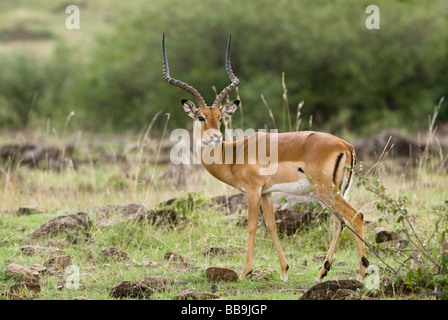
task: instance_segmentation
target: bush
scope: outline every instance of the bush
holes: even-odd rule
[[[67,101],[73,100],[72,89],[73,82],[76,77],[76,65],[71,59],[71,55],[66,48],[61,46],[56,51],[53,57],[47,60],[40,60],[30,55],[24,54],[0,55],[0,125],[4,128],[21,128],[34,124],[42,119],[62,119],[68,116],[70,105]]]
[[[244,108],[244,127],[262,128],[273,124],[260,98],[262,93],[277,119],[285,118],[282,96],[281,74],[285,71],[291,119],[295,119],[296,105],[304,99],[301,130],[307,128],[308,118],[313,115],[313,129],[336,131],[347,129],[364,133],[390,126],[400,126],[412,129],[427,125],[426,120],[441,97],[448,94],[448,34],[447,3],[443,1],[379,1],[381,30],[368,30],[365,26],[367,1],[345,0],[341,2],[280,0],[243,1],[155,0],[142,7],[133,6],[115,24],[111,35],[98,37],[89,62],[76,62],[75,49],[60,72],[50,73],[55,79],[42,78],[42,72],[34,69],[32,60],[6,66],[17,88],[13,90],[3,84],[6,79],[2,75],[0,87],[0,102],[14,110],[14,116],[7,121],[24,123],[35,92],[47,97],[45,108],[68,111],[73,109],[87,128],[116,130],[145,128],[157,112],[171,113],[170,127],[185,127],[190,121],[181,110],[180,102],[181,98],[191,98],[188,93],[170,86],[162,80],[161,36],[166,31],[166,45],[172,76],[189,83],[199,90],[210,104],[214,99],[213,85],[219,91],[229,83],[224,67],[225,51],[229,32],[233,34],[231,58],[234,71],[240,79],[240,93]],[[448,120],[448,108],[441,108],[439,120]],[[277,121],[280,130],[291,129],[282,121]],[[155,126],[164,127],[164,121],[160,117]],[[63,58],[52,58],[59,63],[65,63]],[[237,96],[232,92],[231,99]]]

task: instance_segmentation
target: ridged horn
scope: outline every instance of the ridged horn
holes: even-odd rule
[[[165,49],[165,33],[163,33],[162,45],[163,61],[163,79],[168,83],[183,89],[191,93],[196,100],[200,109],[206,107],[206,103],[204,99],[198,91],[194,88],[186,83],[183,82],[170,77],[169,70],[168,62]]]
[[[230,57],[231,34],[229,34],[229,36],[226,54],[226,59],[225,63],[226,67],[226,71],[232,83],[225,88],[224,88],[216,98],[212,106],[212,107],[216,107],[218,108],[224,98],[233,90],[239,85],[239,80],[234,74],[231,66]]]

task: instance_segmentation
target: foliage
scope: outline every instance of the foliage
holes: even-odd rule
[[[404,234],[410,245],[410,249],[409,254],[404,254],[404,260],[400,262],[400,267],[396,270],[392,270],[394,278],[396,283],[404,282],[410,288],[416,287],[428,290],[428,293],[445,300],[448,299],[448,258],[447,241],[446,237],[448,233],[448,208],[443,208],[434,212],[437,217],[432,229],[428,234],[418,231],[411,221],[410,205],[407,197],[401,196],[395,199],[389,194],[379,179],[371,182],[369,178],[358,173],[358,186],[363,186],[370,192],[374,193],[378,198],[377,209],[383,213],[382,219],[389,224],[389,220],[394,220],[401,227],[396,230]],[[404,268],[404,273],[400,270]]]
[[[111,21],[112,34],[98,34],[87,57],[77,57],[79,49],[57,51],[48,63],[35,63],[31,57],[21,58],[1,56],[0,100],[3,110],[10,110],[11,119],[2,121],[7,125],[22,125],[26,122],[35,92],[39,96],[33,115],[63,120],[70,111],[74,110],[84,127],[107,130],[144,128],[158,111],[171,113],[170,126],[185,127],[190,120],[180,110],[180,98],[190,98],[189,94],[166,84],[161,77],[161,35],[164,30],[172,76],[194,85],[210,103],[214,97],[213,85],[219,90],[229,83],[224,68],[225,50],[228,34],[233,33],[231,58],[234,71],[240,79],[240,93],[244,108],[244,127],[261,128],[272,125],[268,113],[260,98],[262,93],[274,114],[285,116],[281,77],[283,71],[288,88],[290,118],[295,119],[296,104],[303,100],[302,119],[313,117],[313,124],[335,132],[346,128],[361,132],[399,125],[410,129],[426,125],[420,121],[441,97],[447,94],[446,74],[448,70],[447,3],[443,1],[379,1],[381,30],[368,30],[365,26],[367,1],[346,0],[342,2],[281,0],[273,2],[268,0],[235,2],[227,0],[214,1],[182,0],[157,1],[134,4],[120,17]],[[448,120],[448,110],[441,108],[439,120]],[[279,129],[284,131],[292,129],[284,121],[278,123]],[[84,3],[82,13],[97,8]],[[309,128],[308,121],[303,121],[300,129]],[[163,128],[163,120],[154,125]],[[57,71],[48,73],[48,68]],[[60,111],[55,115],[50,110]]]

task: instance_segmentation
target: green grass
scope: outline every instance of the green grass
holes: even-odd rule
[[[178,205],[174,207],[180,215],[185,215],[187,220],[174,227],[157,227],[149,223],[123,220],[109,227],[91,228],[91,241],[86,242],[82,240],[75,244],[71,243],[66,233],[35,241],[34,245],[47,246],[49,240],[58,240],[61,244],[62,250],[72,258],[72,263],[81,269],[80,283],[86,285],[85,289],[55,289],[56,284],[67,279],[63,272],[55,275],[47,274],[41,278],[42,292],[36,299],[70,299],[81,296],[91,299],[110,299],[109,294],[111,287],[124,280],[138,281],[146,276],[165,275],[174,280],[167,291],[154,293],[151,299],[174,299],[181,288],[188,287],[198,292],[210,292],[212,283],[206,279],[206,269],[210,267],[227,267],[239,273],[243,270],[246,256],[247,230],[216,208],[207,205],[209,198],[218,195],[235,193],[235,191],[216,180],[203,170],[199,169],[190,172],[185,186],[175,186],[169,181],[163,181],[160,174],[166,169],[164,165],[155,165],[153,155],[136,152],[128,154],[128,162],[82,163],[74,170],[45,170],[19,166],[12,171],[1,175],[2,187],[0,191],[0,292],[7,291],[15,281],[3,272],[10,263],[18,263],[29,267],[34,264],[43,264],[50,256],[46,255],[25,256],[18,253],[28,235],[42,224],[59,215],[86,211],[94,223],[99,220],[99,212],[95,208],[110,204],[140,203],[149,208],[173,197],[187,198],[192,196],[195,206],[189,209]],[[298,299],[304,291],[316,283],[315,278],[322,264],[331,240],[333,224],[330,220],[307,227],[293,236],[282,235],[281,242],[290,266],[288,283],[280,281],[279,264],[273,244],[264,227],[259,226],[256,238],[254,270],[268,271],[268,280],[249,279],[232,283],[218,282],[218,295],[224,299]],[[419,231],[430,235],[435,220],[442,216],[446,211],[434,209],[448,199],[446,175],[417,169],[409,170],[403,177],[397,165],[389,174],[374,173],[381,178],[389,191],[397,195],[408,195],[411,212],[416,215],[416,224]],[[358,272],[357,255],[354,237],[349,230],[344,230],[335,256],[332,269],[324,280],[355,278]],[[363,210],[366,220],[383,214],[374,207],[379,200],[371,193],[354,185],[351,194],[352,204]],[[101,148],[121,153],[122,141],[136,141],[141,137],[128,135],[118,143],[111,137],[96,137],[96,152],[101,153]],[[99,254],[101,250],[112,246],[127,252],[131,259],[120,261],[104,261]],[[44,208],[45,212],[20,217],[15,213],[19,206],[32,205]],[[187,267],[163,259],[166,252],[176,252],[187,258]],[[201,253],[209,247],[221,247],[232,254],[206,258]],[[387,263],[398,267],[398,256],[380,252]],[[141,181],[143,175],[156,172],[153,183]],[[373,243],[375,235],[373,229],[366,229],[366,240]],[[78,145],[79,155],[88,150],[86,139]],[[383,265],[369,250],[368,255],[371,264]],[[393,230],[400,226],[390,219],[389,223],[379,224]],[[415,299],[429,298],[423,294],[410,296]],[[61,142],[63,139],[50,136],[49,141]],[[140,174],[134,175],[137,166]],[[147,262],[156,262],[148,267]],[[388,165],[394,165],[393,160]]]
[[[75,156],[83,160],[75,170],[43,170],[20,166],[9,172],[3,162],[0,173],[0,294],[8,290],[15,280],[4,273],[8,264],[15,262],[29,267],[34,264],[43,264],[50,256],[25,256],[18,253],[27,236],[45,222],[57,216],[89,209],[90,218],[96,222],[99,214],[93,208],[111,204],[139,203],[149,208],[174,197],[187,198],[192,194],[196,202],[205,203],[210,197],[237,192],[215,179],[202,169],[193,170],[187,174],[186,184],[178,185],[161,175],[167,167],[155,160],[161,137],[152,138],[141,150],[127,148],[141,139],[140,135],[125,133],[118,135],[102,135],[74,131],[78,114],[68,123],[49,123],[46,117],[31,118],[27,129],[20,132],[0,131],[1,144],[37,140],[47,142],[60,148],[69,143],[75,145]],[[174,279],[174,284],[165,292],[157,292],[150,299],[173,299],[180,289],[187,286],[199,292],[210,292],[212,283],[206,280],[205,271],[208,267],[223,266],[241,273],[246,259],[247,230],[226,217],[222,211],[204,206],[198,206],[193,210],[180,210],[189,220],[175,228],[158,228],[149,224],[123,221],[110,227],[91,228],[92,242],[70,243],[65,232],[49,240],[60,240],[64,252],[72,257],[72,262],[81,269],[80,281],[87,289],[55,289],[56,284],[66,278],[64,274],[44,275],[41,282],[42,292],[37,299],[70,299],[81,296],[91,299],[109,299],[110,288],[122,280],[137,280],[152,275],[164,275]],[[67,2],[51,0],[28,1],[2,0],[0,7],[0,37],[20,28],[43,36],[35,41],[19,39],[0,43],[0,53],[29,53],[43,60],[50,57],[58,45],[63,44],[81,61],[88,60],[102,35],[113,31],[119,18],[141,6],[152,6],[145,0],[128,2],[112,1],[70,1],[81,8],[81,30],[71,31],[65,28]],[[247,279],[233,283],[217,283],[219,296],[225,299],[297,299],[311,286],[323,262],[319,256],[326,253],[331,241],[332,221],[310,226],[292,237],[282,236],[281,242],[290,266],[288,282],[280,282],[278,259],[272,242],[264,227],[259,227],[256,240],[254,269],[269,271],[273,269],[277,271],[269,273],[268,280]],[[368,175],[374,179],[379,178],[393,197],[407,196],[411,213],[415,215],[417,231],[429,238],[437,220],[447,214],[444,201],[448,199],[448,187],[446,170],[436,170],[432,163],[414,168],[404,168],[397,159],[385,159]],[[331,271],[325,279],[355,278],[358,272],[357,255],[354,237],[349,230],[345,230],[338,246]],[[384,215],[375,208],[381,201],[371,193],[354,185],[350,197],[352,204],[363,211],[366,219]],[[119,261],[104,261],[99,256],[101,249],[114,246],[128,253],[131,260]],[[164,260],[165,253],[174,251],[184,256],[190,261],[186,268]],[[234,254],[209,258],[202,256],[202,251],[213,246],[224,248]],[[44,213],[20,216],[15,213],[20,206],[36,206],[46,209]],[[101,161],[103,155],[124,154],[128,161]],[[380,252],[386,261],[395,267],[400,263],[394,260],[404,257]],[[399,229],[400,225],[390,219],[379,224],[390,229]],[[379,266],[383,265],[371,252],[367,252],[371,263]],[[350,115],[330,124],[344,127]],[[366,230],[366,241],[374,241],[374,230]],[[35,245],[46,246],[49,239],[40,239]],[[410,297],[416,299],[433,298],[421,294]],[[253,99],[266,92],[254,90]],[[156,262],[153,266],[145,266],[147,261]],[[267,114],[256,115],[269,120]],[[302,90],[296,83],[290,87]],[[277,115],[277,123],[281,122],[281,115]],[[30,131],[29,127],[41,130]],[[58,132],[53,126],[62,128]]]

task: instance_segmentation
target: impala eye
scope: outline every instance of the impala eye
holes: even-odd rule
[[[205,118],[201,116],[199,116],[198,119],[199,121],[204,122],[205,120]]]

